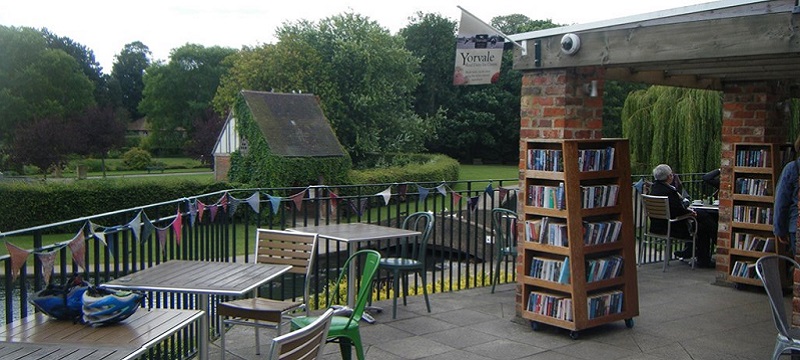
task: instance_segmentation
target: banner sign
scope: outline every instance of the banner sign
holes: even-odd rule
[[[503,35],[468,12],[462,9],[462,15],[457,39],[455,65],[453,85],[477,85],[495,83],[499,80],[503,49],[505,40]]]

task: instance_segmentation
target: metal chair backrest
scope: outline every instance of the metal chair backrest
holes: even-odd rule
[[[407,215],[400,227],[407,230],[415,230],[422,233],[418,237],[406,237],[400,240],[400,252],[398,257],[415,259],[424,264],[427,251],[427,244],[431,236],[434,224],[434,217],[432,213],[428,212],[418,212]],[[416,241],[417,238],[420,240]]]
[[[272,340],[267,359],[272,360],[282,360],[299,359],[306,360],[317,359],[321,353],[327,339],[327,334],[333,317],[334,309],[329,309],[308,326],[277,337]]]
[[[255,263],[291,265],[290,273],[304,276],[304,290],[303,299],[307,305],[310,294],[310,281],[312,274],[312,270],[316,255],[316,248],[318,240],[318,234],[268,229],[257,229],[255,249]],[[306,306],[306,313],[310,310]]]
[[[792,265],[794,269],[800,268],[800,265],[793,259],[786,256],[778,255],[767,255],[758,259],[756,263],[756,272],[761,280],[769,300],[775,325],[780,334],[786,338],[792,339],[789,330],[790,326],[789,321],[783,300],[783,294],[781,276],[782,267],[780,263],[784,261]]]
[[[358,323],[361,319],[368,301],[372,295],[373,281],[378,269],[381,256],[380,253],[374,250],[364,249],[366,250],[359,250],[349,257],[343,266],[333,290],[329,296],[327,306],[329,308],[334,305],[333,300],[340,298],[339,291],[350,266],[362,266],[362,273],[355,303],[347,324],[344,329],[349,328],[351,324]],[[363,264],[358,260],[363,257]]]
[[[492,221],[495,237],[495,242],[499,256],[503,256],[509,254],[516,254],[517,225],[518,217],[516,212],[503,208],[495,208],[491,210],[492,216]]]

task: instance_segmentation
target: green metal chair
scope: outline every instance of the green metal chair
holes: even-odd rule
[[[327,342],[338,342],[343,359],[351,359],[351,346],[355,346],[358,360],[365,359],[359,328],[359,324],[368,301],[372,294],[373,282],[381,256],[376,250],[360,250],[348,258],[341,271],[333,290],[328,297],[328,308],[334,305],[332,299],[340,299],[339,292],[340,286],[350,266],[358,266],[358,259],[363,257],[362,272],[358,293],[354,307],[348,316],[334,315],[328,330]],[[292,330],[300,329],[310,325],[319,317],[315,316],[301,316],[291,319],[291,326]]]
[[[417,212],[409,215],[404,219],[401,228],[409,230],[415,230],[421,232],[421,235],[412,237],[406,237],[399,240],[397,257],[386,257],[381,259],[379,269],[383,269],[391,272],[393,281],[393,309],[392,314],[394,319],[396,318],[397,302],[399,295],[399,283],[402,277],[403,285],[403,305],[407,306],[408,284],[408,275],[411,271],[420,275],[422,284],[424,297],[429,314],[431,309],[427,292],[426,260],[427,244],[432,233],[434,222],[434,217],[432,213],[426,212]]]
[[[516,261],[517,255],[517,222],[518,218],[516,212],[503,208],[494,208],[491,212],[494,232],[495,254],[495,268],[492,286],[491,293],[495,293],[495,288],[500,279],[500,272],[501,262],[510,256]]]

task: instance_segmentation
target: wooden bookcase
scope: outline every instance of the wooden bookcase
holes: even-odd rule
[[[728,278],[738,288],[743,284],[758,286],[762,285],[755,272],[755,262],[761,257],[767,254],[782,253],[782,247],[773,234],[773,212],[775,188],[786,159],[792,160],[792,156],[786,156],[785,152],[792,149],[782,145],[759,143],[736,143],[734,147],[732,190],[733,207],[731,211],[731,247],[728,254],[730,267]],[[788,276],[781,279],[785,287],[791,286]]]
[[[633,232],[632,195],[628,140],[624,139],[585,139],[566,140],[528,139],[524,141],[525,159],[521,240],[518,247],[523,258],[518,265],[518,281],[522,290],[521,316],[530,321],[532,329],[537,330],[542,323],[570,330],[570,336],[575,340],[580,330],[623,319],[628,327],[633,327],[633,317],[639,314],[634,230]]]

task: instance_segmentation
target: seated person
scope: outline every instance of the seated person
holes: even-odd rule
[[[671,168],[665,164],[660,164],[654,168],[653,173],[654,181],[650,189],[650,195],[661,196],[667,196],[669,201],[670,213],[673,218],[687,214],[692,214],[696,218],[698,226],[696,245],[697,265],[701,267],[713,267],[710,252],[710,241],[716,234],[717,229],[714,221],[707,212],[700,212],[687,208],[684,204],[682,196],[672,184],[674,176]],[[672,224],[672,235],[681,238],[691,238],[688,220]],[[667,227],[667,221],[655,219],[650,223],[650,231],[654,233],[666,233]],[[676,252],[675,256],[681,258],[691,258],[691,248],[685,248],[684,250]]]

